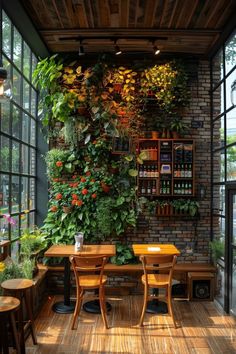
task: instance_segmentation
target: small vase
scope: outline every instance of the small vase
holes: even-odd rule
[[[157,131],[152,131],[152,139],[158,139],[159,135],[159,132]]]

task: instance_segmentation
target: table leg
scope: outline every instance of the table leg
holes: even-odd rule
[[[70,285],[71,287],[70,280],[70,262],[68,257],[65,257],[64,260],[64,300],[59,302],[56,302],[52,307],[53,311],[57,313],[64,314],[69,314],[74,312],[75,306],[75,301],[71,301],[70,298]]]

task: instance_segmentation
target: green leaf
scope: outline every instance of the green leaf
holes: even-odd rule
[[[138,175],[138,171],[134,169],[129,169],[129,175],[133,177],[136,177]]]

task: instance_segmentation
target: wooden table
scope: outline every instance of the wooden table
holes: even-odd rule
[[[53,310],[58,313],[64,313],[62,314],[70,313],[74,312],[75,303],[72,303],[70,299],[70,268],[69,255],[88,255],[93,256],[98,255],[102,255],[110,257],[116,254],[116,249],[115,245],[83,245],[82,251],[77,252],[74,245],[52,245],[44,254],[44,256],[49,257],[64,257],[64,301],[55,303],[53,306]]]
[[[180,255],[180,251],[172,244],[134,244],[132,245],[134,253],[136,256],[147,255]],[[166,303],[154,299],[154,300],[148,302],[146,312],[151,313],[166,313],[168,312],[167,308]],[[154,295],[158,294],[158,290],[154,288]]]

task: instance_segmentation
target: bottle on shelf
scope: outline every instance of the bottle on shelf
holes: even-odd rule
[[[147,194],[151,194],[151,186],[150,181],[148,181],[147,186],[147,192],[146,190]]]
[[[145,183],[146,182],[142,181],[141,188],[141,194],[146,194],[146,190]]]
[[[156,195],[156,182],[154,179],[152,182],[152,186],[151,193],[152,195]]]
[[[143,176],[143,174],[144,170],[143,172],[143,167],[141,164],[139,167],[139,177],[142,178]]]

